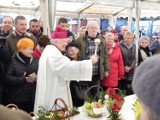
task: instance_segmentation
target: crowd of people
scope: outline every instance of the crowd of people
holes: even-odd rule
[[[84,91],[81,96],[76,92],[78,88],[79,91],[85,90],[94,85],[102,86],[105,91],[109,87],[118,88],[122,90],[125,90],[127,95],[134,94],[132,87],[133,76],[135,72],[136,56],[136,47],[134,43],[134,34],[127,29],[127,26],[120,26],[120,33],[118,36],[118,31],[114,29],[110,31],[106,29],[100,32],[100,27],[96,21],[89,21],[86,26],[81,27],[77,36],[76,36],[69,30],[67,18],[60,18],[57,25],[56,29],[51,32],[51,39],[47,35],[43,35],[43,29],[40,20],[34,19],[30,20],[28,30],[27,25],[28,22],[24,16],[18,16],[14,19],[10,16],[4,16],[3,18],[2,27],[0,31],[1,35],[0,42],[0,104],[6,105],[10,103],[14,103],[21,109],[27,112],[38,111],[39,106],[43,106],[48,110],[52,108],[53,103],[56,98],[62,98],[70,107],[74,106],[79,107],[83,105],[84,101]],[[139,39],[138,58],[138,65],[140,65],[155,53],[150,48],[149,37],[143,36]],[[99,87],[90,90],[90,95],[99,98],[100,92]],[[136,92],[140,89],[133,86]],[[96,42],[98,38],[99,44],[96,44]]]

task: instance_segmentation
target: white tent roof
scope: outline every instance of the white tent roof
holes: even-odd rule
[[[134,0],[57,0],[56,4],[57,4],[56,10],[56,14],[57,16],[72,17],[88,18],[92,17],[97,18],[104,18],[114,16],[123,17],[127,17],[128,15],[127,10],[128,8],[132,8],[133,10],[133,18],[135,15],[135,5]],[[35,15],[40,16],[40,7],[39,0],[1,0],[0,5],[0,13],[2,14],[10,13],[25,14],[35,16]],[[141,3],[142,3],[141,10],[141,17],[159,16],[160,10],[160,0],[142,0]]]

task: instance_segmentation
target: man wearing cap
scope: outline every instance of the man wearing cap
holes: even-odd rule
[[[70,97],[69,86],[67,86],[67,80],[86,80],[90,81],[91,80],[92,72],[92,64],[95,64],[97,61],[97,56],[92,56],[91,59],[82,61],[69,61],[71,60],[62,54],[62,53],[66,48],[67,43],[68,39],[66,38],[67,36],[67,32],[60,27],[57,27],[51,36],[52,37],[51,44],[52,45],[47,45],[42,54],[39,62],[39,66],[37,82],[36,97],[34,111],[37,112],[39,106],[42,106],[48,110],[50,110],[51,109],[56,98],[62,98],[70,108],[72,106]]]
[[[154,56],[149,58],[142,63],[140,65],[136,70],[134,74],[133,82],[132,83],[134,93],[135,93],[140,100],[142,104],[142,107],[141,120],[160,120],[160,106],[159,108],[160,100],[160,92],[159,94],[160,88],[160,77],[159,75],[160,67],[159,65],[160,55],[156,55]]]

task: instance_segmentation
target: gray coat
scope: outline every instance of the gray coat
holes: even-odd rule
[[[124,41],[120,43],[119,46],[121,50],[124,64],[124,66],[129,66],[133,69],[135,67],[136,59],[136,48],[135,44],[132,44],[130,48],[128,48]]]

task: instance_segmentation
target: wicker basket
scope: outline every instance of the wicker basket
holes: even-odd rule
[[[97,87],[100,88],[101,91],[103,91],[103,88],[102,87],[98,85],[95,85],[90,87],[86,90],[85,95],[85,101],[89,92],[90,94],[90,90]]]
[[[92,86],[86,90],[86,92],[85,92],[85,101],[86,101],[86,99],[88,96],[89,93],[89,94],[91,89],[96,88],[97,87],[100,88],[100,89],[103,92],[103,88],[101,86],[96,85]],[[88,116],[93,117],[93,118],[99,118],[99,117],[102,117],[103,114],[103,112],[102,113],[94,113],[94,114],[91,114],[91,113],[87,112]],[[92,111],[93,109],[97,109],[97,110],[102,108],[92,108]],[[102,109],[103,109],[103,108]]]
[[[69,118],[74,116],[80,113],[79,111],[74,112],[74,113],[68,109],[68,107],[64,100],[61,98],[57,98],[55,101],[53,106],[51,110],[49,111],[52,112],[57,112],[58,114],[58,119],[60,120]],[[63,105],[64,106],[60,106],[58,103],[59,100]]]
[[[117,104],[121,107],[122,107],[124,102],[124,97],[122,100],[117,102]],[[122,92],[123,91],[118,88],[113,88],[116,90],[116,94],[117,92],[122,93]]]
[[[5,106],[7,107],[6,108],[14,109],[18,110],[19,109],[17,105],[15,104],[9,104]]]

